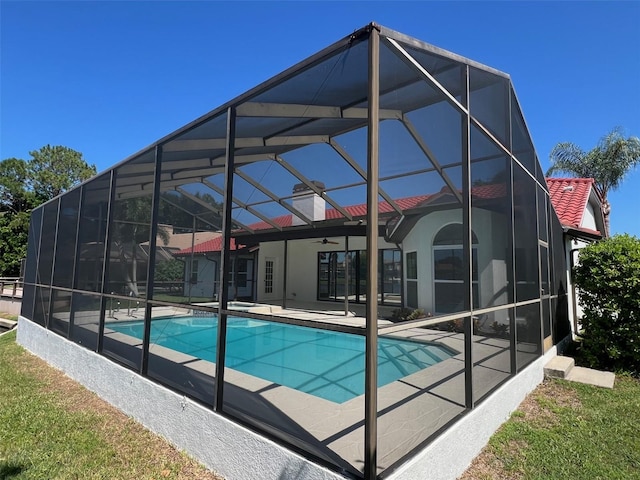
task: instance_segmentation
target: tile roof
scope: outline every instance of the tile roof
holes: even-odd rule
[[[580,228],[592,188],[595,188],[595,181],[591,178],[547,178],[546,181],[549,188],[550,198],[555,210],[562,225],[574,228]]]
[[[216,237],[201,243],[194,245],[193,250],[193,254],[204,254],[212,252],[217,252],[221,251],[222,247],[222,234],[218,232]],[[192,248],[188,247],[175,253],[174,256],[184,256],[192,254]],[[231,238],[230,246],[231,246],[230,250],[233,251],[237,249],[236,243],[234,238]]]
[[[222,237],[219,232],[217,237],[194,246],[193,251],[196,254],[202,254],[220,251],[222,244]],[[400,209],[405,210],[419,206],[435,195],[418,195],[394,200]],[[343,207],[350,215],[357,218],[366,216],[366,203]],[[272,218],[272,222],[283,228],[292,226],[292,214],[287,214]],[[252,230],[264,230],[273,228],[272,224],[263,221],[248,225]],[[334,209],[327,209],[325,212],[325,219],[329,220],[342,218],[342,214],[338,211]],[[393,212],[393,208],[388,202],[384,201],[379,203],[379,213],[383,214]],[[190,255],[192,251],[191,247],[179,251],[174,255],[181,256]],[[235,239],[231,238],[231,250],[236,250]]]
[[[593,179],[577,178],[547,178],[551,201],[562,225],[579,229],[592,187],[596,184]],[[445,187],[442,191],[435,194],[419,195],[394,200],[401,210],[408,210],[435,202],[447,196],[449,190]],[[478,198],[488,199],[505,197],[507,193],[505,184],[473,186],[472,195]],[[195,254],[202,254],[221,251],[222,237],[219,232],[216,237],[207,241],[195,245],[193,249]],[[366,203],[343,207],[353,217],[366,217]],[[271,219],[274,223],[283,228],[292,226],[292,214],[285,214]],[[262,221],[249,225],[254,230],[265,230],[274,228],[271,224]],[[325,218],[329,220],[342,218],[342,214],[334,209],[326,209]],[[391,213],[393,208],[387,201],[379,202],[379,214]],[[190,247],[179,251],[174,255],[183,256],[191,254],[192,249]],[[234,237],[231,241],[231,250],[237,250]],[[589,230],[593,233],[601,233]]]
[[[192,243],[199,244],[212,239],[215,237],[220,235],[221,233],[204,231],[195,233],[195,239],[192,233],[170,233],[172,227],[169,225],[159,225],[159,229],[165,228],[164,229],[167,235],[157,235],[157,246],[169,249],[181,250],[190,247]],[[142,246],[148,246],[149,242],[148,241],[140,244]]]
[[[394,200],[401,210],[405,210],[416,207],[421,203],[433,196],[431,195],[420,195]],[[352,217],[363,217],[367,215],[366,203],[359,204],[343,207]],[[271,219],[274,223],[283,228],[292,226],[292,214],[286,214]],[[325,212],[325,220],[333,220],[343,218],[342,214],[335,209],[327,209]],[[393,208],[388,202],[384,201],[379,203],[379,213],[381,214],[394,212]],[[266,222],[257,222],[248,226],[254,230],[264,230],[274,228]]]

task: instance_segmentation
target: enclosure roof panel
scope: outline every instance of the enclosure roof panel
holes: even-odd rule
[[[325,145],[335,160],[330,175],[343,181],[329,190],[348,189],[367,179],[361,152],[343,147],[353,132],[361,137],[368,125],[369,41],[371,30],[379,30],[383,43],[380,52],[385,68],[380,68],[380,120],[401,123],[438,172],[440,168],[422,133],[413,125],[411,115],[417,116],[427,107],[446,105],[450,115],[469,114],[463,94],[465,65],[486,72],[472,81],[474,91],[487,91],[497,84],[502,88],[510,83],[509,76],[499,71],[374,23],[370,23],[317,53],[195,120],[114,166],[118,184],[115,200],[121,200],[152,195],[155,177],[160,178],[160,192],[180,191],[185,185],[206,184],[206,179],[224,173],[227,143],[227,112],[231,106],[236,114],[234,145],[235,176],[245,180],[270,199],[273,205],[256,207],[248,201],[234,203],[262,220],[256,230],[284,227],[279,204],[295,215],[295,211],[288,207],[288,193],[284,184],[317,179],[327,181],[317,169],[318,156],[313,157],[315,143]],[[327,211],[327,219],[365,216],[364,205],[353,205],[362,198],[332,200],[332,192],[321,193],[332,209]],[[380,205],[381,213],[406,212],[407,208],[381,190],[381,195],[387,201]],[[445,178],[449,192],[438,192],[438,199],[430,199],[431,206],[451,200],[451,194],[459,197],[458,190]],[[265,176],[251,176],[252,166],[259,163],[278,164]],[[154,151],[159,146],[161,173],[156,177]],[[265,216],[255,212],[272,210]],[[311,221],[298,214],[310,226]],[[262,168],[258,165],[253,171],[257,173]],[[471,111],[472,120],[479,124]],[[480,198],[481,191],[473,193]]]
[[[372,22],[348,35],[322,50],[231,100],[205,114],[162,138],[119,163],[111,168],[116,168],[122,164],[137,157],[141,154],[173,140],[202,125],[208,121],[223,114],[230,107],[239,107],[244,103],[248,102],[275,89],[288,80],[300,74],[321,62],[334,55],[346,52],[355,45],[366,40],[371,29],[375,28],[379,30],[382,36],[394,39],[404,44],[459,63],[469,65],[508,79],[508,75],[502,72],[449,51],[440,48]],[[366,99],[352,97],[353,105]],[[325,132],[333,134],[338,132]],[[344,56],[345,61],[349,56]],[[361,119],[366,123],[366,118]]]

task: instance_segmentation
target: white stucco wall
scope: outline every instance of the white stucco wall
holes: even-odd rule
[[[63,338],[20,316],[18,330],[18,343],[127,414],[229,480],[271,480],[294,479],[317,480],[338,480],[344,477],[312,462],[266,438],[227,419],[183,396],[140,376],[108,359]],[[543,367],[556,353],[556,346],[503,385],[485,400],[389,476],[389,480],[453,480],[462,474],[496,430],[543,379]]]
[[[185,266],[185,282],[184,289],[185,295],[189,294],[192,296],[213,298],[214,290],[214,280],[218,277],[219,259],[219,254],[213,254],[209,257],[201,256],[193,257],[197,262],[197,283],[190,283],[191,275],[191,259],[188,259]]]
[[[565,236],[565,256],[567,263],[566,278],[567,292],[567,296],[569,303],[569,317],[572,328],[574,334],[581,329],[580,320],[583,314],[583,310],[579,300],[578,291],[574,289],[574,284],[571,273],[571,268],[577,264],[580,250],[588,245],[589,243],[579,239],[575,239]]]
[[[344,251],[344,238],[330,238],[338,244],[327,244],[315,243],[317,239],[309,239],[290,241],[288,247],[289,258],[287,267],[288,281],[287,298],[302,301],[317,301],[318,275],[318,252],[323,252],[340,250]],[[359,237],[349,238],[349,250],[364,249],[365,240]]]
[[[323,238],[313,239],[293,240],[288,242],[287,251],[287,299],[302,301],[316,301],[318,284],[318,252],[344,251],[345,241],[344,237],[332,237],[328,240],[338,243],[319,244]],[[260,244],[258,267],[258,302],[282,298],[282,278],[278,278],[274,286],[275,293],[268,297],[264,292],[264,282],[265,262],[266,258],[276,258],[276,274],[281,274],[284,264],[284,242],[268,242]],[[366,237],[349,237],[349,251],[366,250]],[[378,238],[378,249],[396,249],[396,245],[385,242],[383,238]]]
[[[586,228],[593,230],[598,230],[595,218],[595,214],[593,206],[589,203],[588,203],[583,214],[582,222],[580,226]]]
[[[491,436],[509,417],[530,392],[536,388],[543,380],[543,369],[547,362],[558,353],[555,345],[544,355],[525,368],[522,372],[504,384],[461,420],[448,429],[420,452],[388,477],[389,480],[453,480],[461,476],[489,440]]]
[[[504,221],[502,217],[489,211],[481,209],[472,209],[473,228],[477,238],[479,292],[481,303],[485,303],[507,284],[507,273],[506,262],[498,258],[504,257],[507,246],[507,239],[504,234],[504,226],[497,223]],[[434,288],[433,277],[434,273],[432,240],[445,225],[462,222],[459,212],[445,211],[437,211],[422,217],[403,241],[403,262],[406,266],[406,255],[410,252],[417,252],[418,274],[418,307],[428,312],[435,312]],[[502,296],[500,303],[507,303],[506,291]],[[406,275],[404,288],[407,289]]]
[[[111,404],[163,437],[179,449],[185,451],[208,467],[224,476],[226,480],[277,480],[288,479],[337,480],[343,477],[225,418],[187,398],[153,382],[99,355],[63,338],[20,316],[18,330],[18,343],[83,385]]]

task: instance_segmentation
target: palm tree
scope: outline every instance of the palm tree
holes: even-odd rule
[[[549,176],[556,172],[563,172],[580,178],[593,178],[603,200],[603,210],[605,230],[605,236],[609,236],[609,222],[610,206],[607,196],[609,192],[617,189],[625,177],[640,161],[640,139],[636,137],[625,138],[621,128],[617,127],[601,138],[597,146],[588,152],[584,152],[581,148],[571,142],[565,142],[557,144],[550,153],[551,166],[545,175]]]

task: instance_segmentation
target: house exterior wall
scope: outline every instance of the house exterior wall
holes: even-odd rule
[[[596,222],[594,209],[592,203],[587,203],[582,220],[581,227],[586,228],[593,230],[598,230]]]
[[[282,273],[284,266],[284,241],[278,242],[266,242],[261,244],[258,256],[257,283],[256,300],[260,303],[269,303],[283,300],[283,277]],[[266,272],[266,261],[273,261],[273,282],[270,289],[266,288],[267,281]]]
[[[197,262],[197,274],[196,281],[192,281],[192,270],[193,263],[191,259],[187,260],[185,267],[184,292],[188,296],[210,298],[208,299],[218,300],[219,284],[219,280],[220,252],[211,252],[209,255],[193,257],[193,261]],[[232,255],[231,260],[232,283],[231,286],[231,298],[251,298],[253,295],[253,274],[254,276],[253,256],[243,256],[242,258],[247,259],[251,262],[248,268],[246,285],[235,288],[234,277],[235,279],[235,265],[234,258]]]
[[[503,292],[494,300],[495,304],[508,304],[507,295],[503,288],[507,283],[507,264],[502,258],[507,248],[507,239],[493,234],[495,223],[504,221],[501,216],[483,209],[472,209],[475,228],[474,233],[477,238],[478,271],[479,297],[486,302],[498,292]],[[434,238],[441,229],[452,223],[461,223],[460,216],[446,210],[433,212],[421,218],[405,238],[402,244],[403,250],[403,260],[406,265],[406,253],[417,252],[418,263],[418,307],[428,313],[435,314],[433,248]],[[403,269],[403,279],[405,291],[407,287],[406,269]],[[504,228],[496,226],[497,231],[502,232]]]
[[[579,253],[581,249],[589,245],[589,242],[579,239],[577,239],[565,236],[565,254],[567,261],[566,283],[568,287],[568,298],[571,299],[569,307],[569,316],[572,327],[573,333],[576,334],[581,330],[581,318],[583,314],[583,309],[579,297],[579,293],[576,287],[571,270],[579,261]]]
[[[403,242],[403,256],[404,264],[406,265],[407,254],[413,252],[417,252],[417,273],[418,295],[418,307],[429,313],[433,314],[435,305],[433,283],[433,259],[432,246],[434,238],[438,231],[447,224],[454,223],[461,223],[461,218],[450,211],[437,211],[422,217],[405,238]],[[405,292],[408,291],[406,273],[403,280]],[[460,221],[456,221],[456,217],[460,218]]]
[[[318,252],[324,252],[343,251],[345,247],[344,237],[333,237],[329,240],[338,243],[322,244],[320,239],[309,239],[288,241],[287,250],[287,299],[305,302],[315,302],[318,298]],[[284,242],[261,242],[258,258],[258,289],[257,302],[267,302],[282,298],[283,286],[282,281],[278,281],[274,286],[275,293],[271,295],[264,293],[265,265],[265,259],[275,259],[275,269],[284,268]],[[366,249],[366,239],[362,237],[349,237],[349,243],[348,247],[350,251]],[[388,243],[382,238],[378,238],[378,249],[397,248],[395,244]]]
[[[194,257],[193,260],[187,260],[185,268],[185,278],[184,287],[185,295],[190,295],[196,297],[206,297],[211,299],[215,299],[215,294],[217,290],[217,283],[220,253],[213,253],[207,257],[203,256]],[[192,282],[193,265],[193,261],[197,262],[197,280]]]

